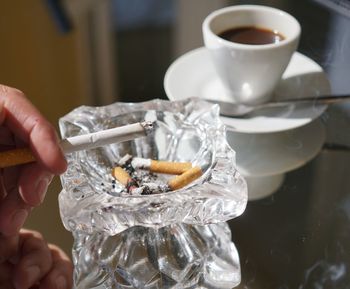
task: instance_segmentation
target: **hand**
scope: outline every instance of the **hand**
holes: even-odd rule
[[[0,236],[0,289],[27,289],[31,288],[42,289],[68,289],[72,288],[72,276],[73,268],[71,262],[66,254],[61,249],[54,245],[48,244],[38,232],[29,230],[21,229],[19,234],[15,236],[9,237]]]
[[[58,138],[54,128],[52,126],[29,101],[24,94],[16,89],[0,85],[0,150],[7,150],[16,147],[29,146],[37,159],[37,162],[21,166],[3,169],[0,170],[0,233],[6,236],[11,236],[17,234],[19,230],[23,225],[32,207],[39,205],[43,200],[48,186],[51,181],[54,174],[60,174],[65,171],[67,165],[63,154],[58,144]]]

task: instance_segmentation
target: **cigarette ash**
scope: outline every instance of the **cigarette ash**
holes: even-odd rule
[[[132,163],[133,159],[133,156],[127,154],[121,158],[117,164],[117,166],[122,168],[130,177],[129,179],[120,193],[122,194],[135,195],[146,195],[163,193],[169,191],[170,189],[166,183],[164,176],[159,175],[143,169],[146,167],[143,167],[140,169],[135,168]]]
[[[115,167],[112,170],[113,179],[110,175],[109,179],[112,183],[112,188],[109,192],[113,194],[123,195],[143,195],[158,194],[179,189],[187,185],[202,175],[202,171],[200,167],[192,167],[192,164],[188,162],[177,162],[159,161],[148,159],[144,159],[132,156],[128,154],[119,160]],[[174,175],[171,177],[168,175]]]
[[[118,196],[120,195],[123,189],[119,185],[116,181],[110,174],[106,174],[104,178],[104,181],[100,183],[100,185],[102,189],[103,192],[111,195]]]

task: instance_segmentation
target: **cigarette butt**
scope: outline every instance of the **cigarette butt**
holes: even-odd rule
[[[192,164],[189,162],[173,162],[163,161],[151,160],[150,169],[151,172],[169,174],[179,175],[187,171],[192,168]]]
[[[113,167],[112,174],[116,180],[117,179],[122,185],[124,185],[128,193],[133,193],[133,191],[139,187],[136,181],[130,176],[128,172],[121,167],[120,168],[119,166],[114,168]]]
[[[32,162],[36,161],[34,156],[29,148],[19,148],[17,149],[10,150],[8,151],[0,152],[0,168],[4,168],[17,165],[19,164],[23,164]]]
[[[122,167],[115,167],[114,169],[113,167],[112,173],[113,177],[117,180],[122,184],[125,186],[127,186],[131,179],[131,176],[127,173],[129,172],[125,171]]]
[[[192,164],[189,162],[178,162],[162,161],[142,158],[134,157],[131,162],[132,167],[135,169],[144,169],[149,170],[152,172],[158,173],[169,174],[179,175],[192,168]]]
[[[196,166],[179,175],[168,181],[168,186],[169,186],[171,190],[177,190],[185,186],[201,176],[202,175],[202,171],[200,167]]]

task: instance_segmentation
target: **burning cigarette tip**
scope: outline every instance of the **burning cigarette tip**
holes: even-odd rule
[[[145,131],[146,135],[149,133],[153,132],[156,127],[156,122],[148,121],[144,121],[140,122],[141,125]]]
[[[195,180],[200,177],[203,173],[201,168],[197,166],[194,167],[179,175],[170,180],[169,179],[168,185],[172,191],[180,189],[184,187]]]

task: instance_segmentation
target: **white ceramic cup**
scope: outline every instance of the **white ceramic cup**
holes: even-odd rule
[[[215,11],[206,17],[202,25],[203,35],[205,45],[210,51],[218,74],[228,95],[232,101],[247,104],[256,104],[265,102],[271,99],[273,91],[280,79],[298,45],[301,31],[300,25],[294,17],[287,13],[278,9],[266,6],[252,5],[239,5],[223,8]],[[253,45],[236,43],[223,39],[217,35],[232,28],[239,28],[241,27],[256,27],[276,31],[284,36],[285,39],[277,43]]]

